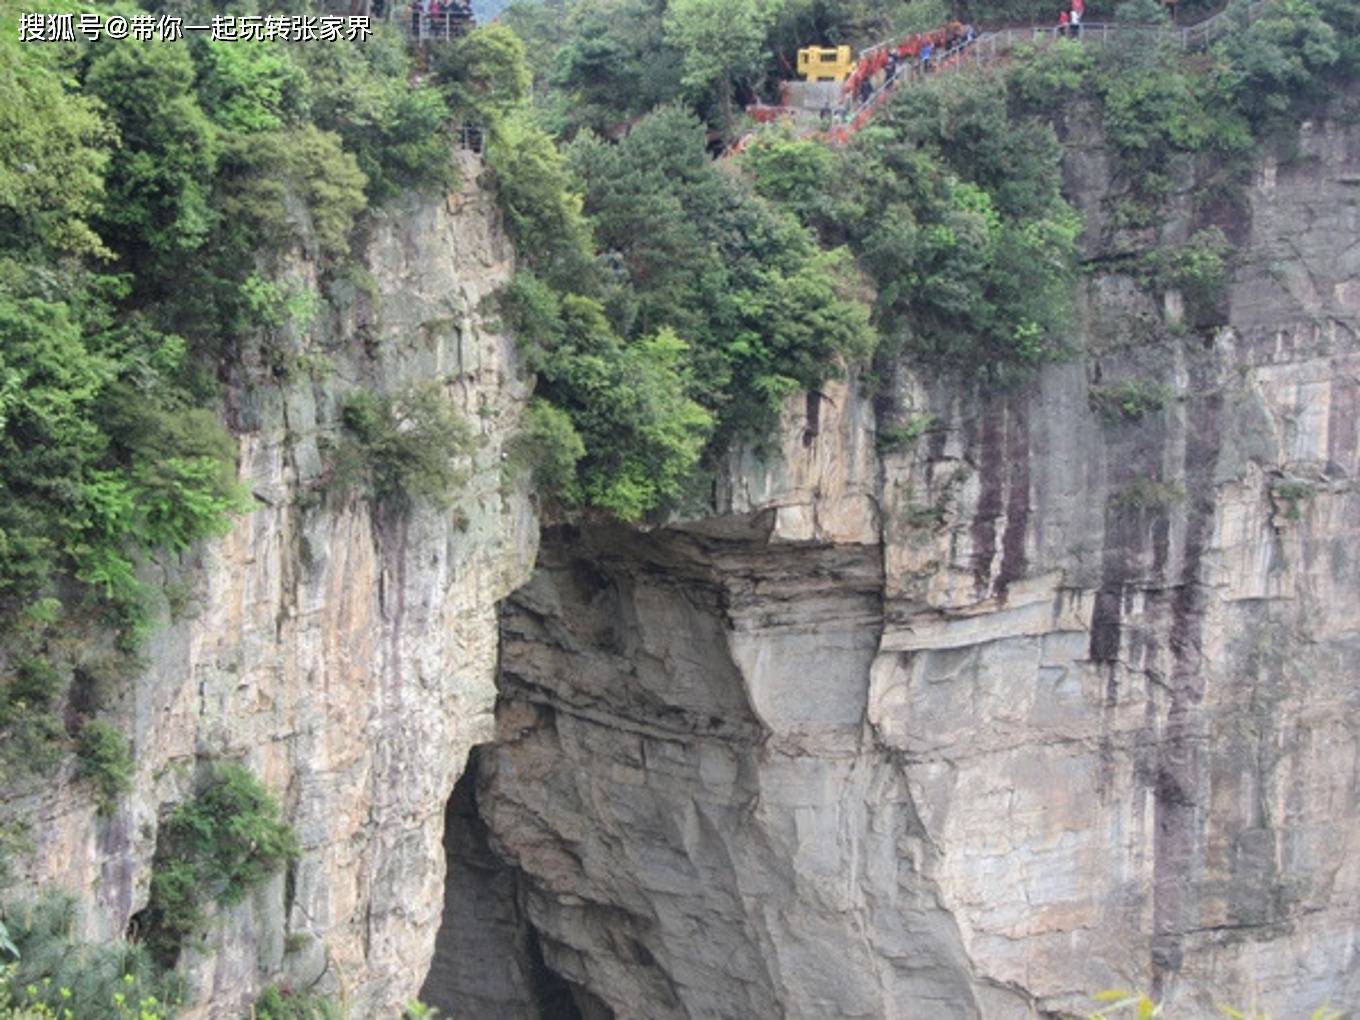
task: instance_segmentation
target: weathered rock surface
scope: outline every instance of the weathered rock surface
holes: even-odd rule
[[[1209,1016],[1225,1000],[1296,1018],[1323,1004],[1360,1009],[1360,507],[1360,190],[1360,130],[1305,124],[1296,159],[1263,164],[1246,209],[1187,210],[1180,232],[1216,219],[1241,246],[1225,329],[1173,329],[1176,295],[1156,303],[1117,274],[1093,277],[1082,305],[1089,357],[1044,371],[1030,387],[1000,395],[902,376],[876,412],[853,384],[789,409],[784,453],[771,464],[735,454],[713,516],[643,533],[594,526],[548,532],[533,579],[504,606],[497,744],[482,757],[476,797],[493,846],[520,871],[520,903],[539,934],[546,963],[623,1018],[1020,1018],[1080,1013],[1097,990],[1133,986],[1161,993],[1180,1016]],[[1137,416],[1096,412],[1092,392],[1142,382],[1162,405]],[[935,417],[916,445],[877,455],[874,420]],[[1099,208],[1106,176],[1098,152],[1076,151],[1071,170],[1083,203]]]
[[[392,1017],[415,995],[430,959],[442,901],[444,858],[441,842],[445,805],[470,748],[492,737],[497,601],[523,581],[534,557],[538,527],[525,492],[505,476],[501,450],[528,395],[509,341],[480,315],[481,300],[509,278],[512,258],[490,196],[475,186],[476,161],[466,159],[464,189],[440,199],[411,202],[373,225],[366,248],[369,286],[330,285],[335,313],[304,338],[278,338],[299,365],[281,382],[256,350],[243,350],[228,389],[227,414],[240,440],[240,476],[260,503],[228,536],[163,569],[184,608],[148,649],[147,669],[114,710],[133,740],[137,771],[133,789],[109,818],[97,818],[87,789],[51,783],[7,808],[30,821],[35,850],[21,878],[77,892],[88,938],[118,938],[146,899],[158,815],[190,793],[196,766],[211,758],[241,760],[279,796],[303,846],[298,864],[219,920],[207,942],[183,962],[197,998],[189,1017],[240,1017],[259,988],[270,980],[338,995],[356,1017]],[[338,435],[338,412],[355,385],[390,393],[427,379],[439,381],[478,435],[464,487],[452,511],[377,515],[359,494],[340,499],[327,485],[326,445]],[[303,359],[327,366],[314,382]],[[315,286],[307,265],[298,265],[301,282]]]
[[[1293,1018],[1321,1004],[1360,1009],[1360,573],[1360,422],[1360,128],[1305,124],[1293,159],[1263,163],[1246,209],[1182,207],[1161,238],[1174,244],[1215,222],[1241,247],[1224,329],[1176,327],[1185,303],[1108,272],[1086,284],[1081,315],[1089,355],[1002,395],[903,374],[872,402],[853,379],[790,405],[778,457],[734,451],[720,476],[713,512],[646,532],[597,524],[549,530],[531,577],[538,531],[528,498],[503,472],[502,450],[528,394],[509,345],[479,310],[512,269],[488,196],[473,187],[374,224],[367,248],[371,286],[330,282],[334,314],[307,337],[274,338],[283,360],[242,349],[226,403],[258,510],[182,563],[160,563],[177,616],[148,649],[145,674],[112,707],[136,745],[135,789],[104,819],[69,771],[3,797],[3,811],[28,820],[35,845],[19,879],[78,891],[87,938],[115,939],[145,902],[158,816],[190,793],[198,767],[213,758],[244,760],[278,793],[304,847],[298,864],[228,912],[183,963],[197,994],[190,1018],[238,1017],[266,981],[338,994],[355,1018],[392,1017],[419,989],[454,1018],[1030,1018],[1079,1014],[1099,988],[1152,988],[1190,1018],[1228,999]],[[439,380],[480,435],[459,503],[449,513],[381,514],[327,486],[327,450],[348,388],[388,390]],[[1104,228],[1108,170],[1096,139],[1071,146],[1071,189],[1091,215],[1086,252],[1096,260],[1133,242]],[[1158,406],[1127,416],[1092,400],[1132,381]],[[879,424],[928,421],[918,442],[880,450]],[[475,774],[457,781],[474,744]]]

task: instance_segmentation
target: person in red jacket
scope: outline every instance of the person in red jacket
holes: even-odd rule
[[[1059,38],[1067,37],[1070,20],[1068,11],[1065,8],[1060,15],[1057,28],[1057,34]]]

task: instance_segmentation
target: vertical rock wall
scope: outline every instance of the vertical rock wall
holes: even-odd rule
[[[77,895],[89,938],[119,937],[146,898],[158,815],[191,793],[196,766],[216,757],[243,761],[278,795],[303,847],[296,866],[228,912],[183,963],[196,997],[190,1017],[240,1017],[262,983],[273,981],[339,995],[355,1017],[393,1017],[417,993],[431,954],[442,901],[444,858],[441,843],[445,806],[470,748],[492,737],[497,601],[523,581],[534,556],[538,527],[523,488],[506,473],[502,452],[528,395],[510,343],[482,313],[482,300],[510,277],[513,258],[490,197],[474,184],[480,164],[466,156],[462,190],[390,210],[372,224],[358,284],[316,279],[311,266],[296,266],[297,282],[328,289],[333,312],[304,338],[275,337],[289,372],[251,347],[239,352],[227,393],[227,416],[240,441],[240,476],[258,502],[227,537],[196,550],[185,562],[153,564],[173,593],[177,619],[153,638],[143,672],[111,707],[132,737],[137,770],[133,789],[109,818],[97,818],[87,790],[53,777],[6,808],[30,820],[35,849],[23,879],[67,888]],[[463,487],[451,511],[378,515],[360,494],[339,497],[325,475],[344,396],[356,386],[389,393],[428,380],[438,380],[477,435]]]
[[[782,458],[732,457],[714,515],[643,534],[598,526],[548,532],[534,577],[505,607],[498,738],[480,770],[478,801],[494,847],[522,872],[523,900],[551,968],[600,997],[618,1018],[1003,1018],[1082,1013],[1097,990],[1131,986],[1163,994],[1180,1016],[1209,1016],[1226,1000],[1295,1018],[1321,1005],[1360,1006],[1360,577],[1354,557],[1360,535],[1360,337],[1360,135],[1353,126],[1305,125],[1291,163],[1264,162],[1245,209],[1187,210],[1166,238],[1217,218],[1240,243],[1226,329],[1177,327],[1177,294],[1156,303],[1115,272],[1092,277],[1082,302],[1087,358],[1045,370],[1029,387],[998,395],[950,382],[899,378],[877,410],[898,420],[934,416],[919,443],[875,455],[874,409],[853,383],[789,409]],[[1083,201],[1098,213],[1109,179],[1098,150],[1074,150],[1071,169]],[[1140,414],[1102,411],[1098,395],[1135,381],[1159,396]]]

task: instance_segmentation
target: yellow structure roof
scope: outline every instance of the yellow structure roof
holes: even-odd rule
[[[852,71],[854,63],[849,45],[837,47],[807,47],[799,50],[797,56],[797,72],[808,81],[843,81]]]

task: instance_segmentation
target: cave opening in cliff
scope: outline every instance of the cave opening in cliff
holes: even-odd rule
[[[584,995],[546,965],[539,935],[527,918],[521,902],[518,873],[492,850],[486,825],[478,812],[476,786],[483,747],[474,748],[446,806],[444,841],[447,868],[443,912],[431,967],[421,990],[421,1000],[451,1018],[494,1016],[517,1020],[608,1020],[609,1012],[591,1009],[585,1014],[577,1001]]]

